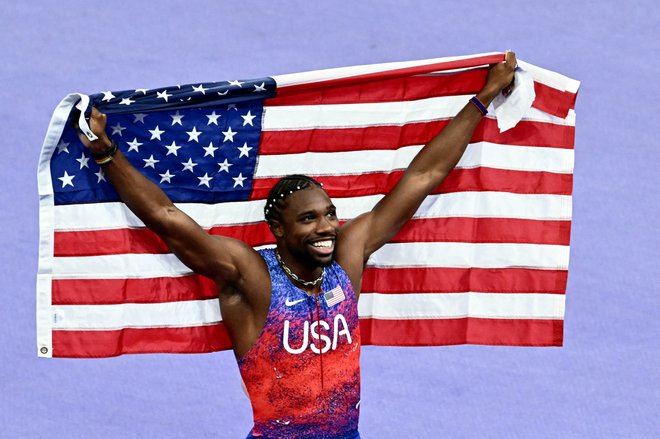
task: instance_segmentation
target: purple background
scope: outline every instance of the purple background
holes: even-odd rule
[[[36,357],[35,316],[35,277],[37,269],[38,207],[36,169],[42,141],[54,107],[69,91],[93,92],[270,75],[341,66],[515,49],[521,59],[583,81],[578,99],[573,229],[564,348],[527,348],[464,346],[435,348],[365,348],[363,352],[363,395],[361,429],[364,438],[439,437],[657,437],[659,428],[659,270],[660,236],[655,218],[659,211],[657,123],[660,25],[657,2],[597,2],[591,1],[513,2],[373,1],[358,2],[245,1],[235,4],[217,1],[101,2],[2,2],[0,13],[2,160],[4,168],[0,175],[1,265],[0,438],[244,437],[251,425],[250,405],[240,388],[238,370],[230,352],[205,355],[142,355],[100,360],[43,360]]]

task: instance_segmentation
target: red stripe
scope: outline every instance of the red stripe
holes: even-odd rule
[[[169,247],[151,230],[144,228],[137,229],[120,229],[89,231],[56,231],[54,237],[54,257],[92,256],[124,254],[128,253],[143,254],[149,253],[158,254],[171,253]],[[272,234],[265,222],[232,226],[220,226],[211,228],[208,232],[214,235],[230,237],[237,239],[255,246],[274,243]]]
[[[368,267],[364,272],[362,284],[362,292],[397,293],[448,293],[473,291],[486,292],[524,293],[529,292],[564,294],[567,280],[567,271],[514,268],[485,269],[481,268],[372,268]],[[52,280],[52,305],[81,305],[133,303],[156,303],[191,300],[211,299],[217,296],[216,285],[210,280],[198,275],[191,276],[136,279],[96,279]]]
[[[449,119],[430,122],[411,123],[401,126],[377,126],[353,128],[263,131],[259,151],[260,155],[292,154],[306,152],[333,152],[363,150],[393,150],[405,146],[426,144],[449,123]],[[572,149],[574,145],[574,126],[570,126],[531,121],[521,121],[513,128],[500,134],[496,119],[484,118],[477,127],[471,139],[471,143],[483,141],[506,145],[551,147]]]
[[[371,82],[338,86],[330,88],[292,91],[287,89],[286,93],[264,101],[264,106],[281,106],[335,104],[371,103],[384,102],[407,101],[436,97],[478,93],[485,83],[487,72],[485,67],[472,70],[447,74],[421,76],[403,77]]]
[[[407,101],[447,96],[477,94],[486,82],[487,68],[477,68],[472,70],[446,74],[405,77],[319,89],[288,91],[282,95],[265,101],[263,105],[272,106],[347,104]],[[574,108],[576,98],[576,94],[566,91],[561,91],[541,83],[533,82],[536,95],[533,106],[538,109],[552,115],[563,118],[567,116],[569,109]]]
[[[567,116],[569,110],[574,108],[577,95],[578,94],[559,90],[538,82],[534,82],[534,86],[536,97],[534,101],[533,106],[538,109],[552,115],[563,118]]]
[[[56,231],[54,235],[54,257],[61,257],[111,255],[132,253],[137,254],[157,254],[170,253],[168,246],[153,232],[148,229],[114,229],[110,230],[78,231]]]
[[[563,174],[546,172],[524,171],[517,171],[480,167],[468,169],[454,169],[446,178],[432,193],[435,194],[471,191],[493,191],[526,194],[542,194],[571,195],[573,174]],[[325,191],[332,197],[354,197],[388,193],[397,183],[404,171],[400,170],[387,173],[383,172],[355,175],[312,176],[322,184]],[[266,198],[271,188],[276,184],[280,177],[273,178],[259,178],[254,180],[250,198],[254,200]]]
[[[565,294],[567,279],[567,270],[549,270],[518,268],[458,268],[432,267],[422,268],[418,267],[402,268],[377,268],[367,267],[364,271],[362,283],[362,292],[376,292],[384,294],[405,293],[444,293],[467,292],[472,291],[494,293],[500,292],[509,293],[527,293],[531,292],[540,293]]]
[[[190,276],[134,279],[58,279],[52,281],[52,305],[79,305],[137,303],[156,303],[193,300],[210,299],[216,297],[218,293],[215,283],[209,279],[199,275],[188,275]]]
[[[52,330],[53,356],[76,358],[112,357],[124,354],[141,353],[200,353],[213,352],[232,348],[231,344],[223,323],[214,325],[178,328],[127,328],[119,330],[99,331],[72,331]]]
[[[486,243],[523,243],[569,245],[571,221],[534,220],[510,218],[483,218],[461,217],[448,217],[446,218],[436,218],[414,219],[408,222],[390,242],[463,242]]]
[[[434,218],[414,219],[408,222],[391,242],[434,242],[438,241],[453,242],[526,243],[568,245],[570,237],[570,221],[533,220],[509,218],[488,218],[449,217],[445,218]],[[151,253],[156,254],[171,253],[164,242],[148,229],[122,229],[91,231],[64,231],[54,232],[54,256],[61,257],[111,255],[131,253],[146,254]],[[211,228],[211,234],[238,239],[252,246],[257,246],[276,243],[265,221],[255,224]]]
[[[376,81],[380,81],[403,77],[418,75],[422,75],[445,70],[462,69],[497,63],[504,60],[504,54],[496,54],[494,55],[487,55],[474,58],[440,62],[436,63],[383,71],[321,81],[291,85],[278,85],[278,96],[286,96],[291,93],[299,93],[303,91],[336,87],[340,87],[367,82]]]
[[[522,346],[561,346],[563,342],[563,320],[495,319],[471,318],[451,319],[397,320],[361,319],[360,324],[361,339],[364,345],[407,346],[429,346],[463,344],[505,345]]]
[[[563,342],[563,322],[558,320],[498,319],[463,318],[457,319],[396,320],[360,319],[362,345],[426,346],[432,345],[471,344],[533,346],[561,346]],[[203,353],[231,349],[231,342],[224,326],[221,322],[215,325],[179,328],[129,328],[107,331],[71,331],[55,330],[53,332],[53,357],[84,358],[110,357],[133,353]]]

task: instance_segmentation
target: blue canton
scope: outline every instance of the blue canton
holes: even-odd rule
[[[260,141],[264,99],[275,95],[275,81],[271,78],[262,78],[257,80],[194,84],[157,89],[99,93],[89,96],[93,105],[108,115],[107,131],[131,163],[152,181],[160,186],[174,202],[213,203],[248,199],[251,192]],[[119,197],[107,180],[102,168],[95,163],[90,153],[80,142],[69,122],[51,159],[51,174],[56,204],[84,203],[118,201]]]

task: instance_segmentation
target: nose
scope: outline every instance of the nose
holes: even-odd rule
[[[317,223],[317,228],[316,233],[320,235],[334,233],[336,229],[335,223],[326,216],[322,216],[320,220]]]

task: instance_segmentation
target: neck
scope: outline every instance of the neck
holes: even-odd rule
[[[279,253],[279,249],[276,249],[276,258],[283,270],[292,281],[297,285],[308,291],[313,291],[321,288],[320,287],[326,270],[322,267],[315,267],[311,270],[307,269],[301,269],[300,264],[292,263],[288,263],[294,258],[287,258]],[[286,258],[289,261],[285,261]]]

